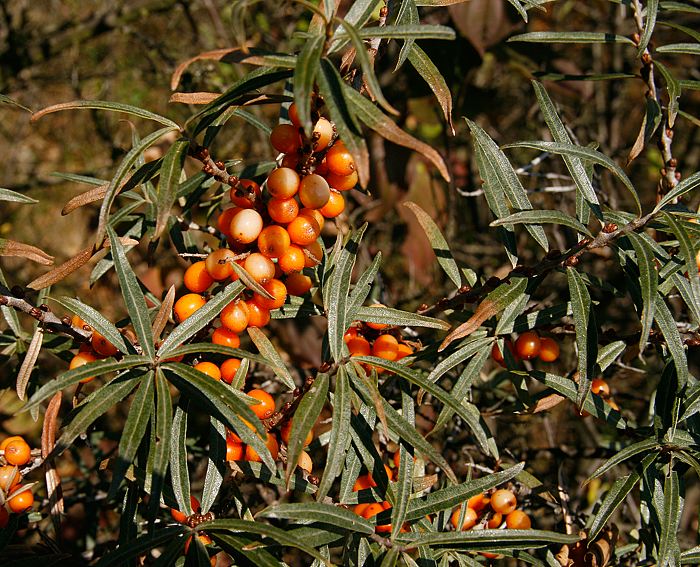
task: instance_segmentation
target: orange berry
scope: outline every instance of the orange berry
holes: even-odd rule
[[[255,209],[240,209],[234,216],[231,221],[230,230],[231,238],[236,242],[242,244],[248,244],[254,242],[258,237],[263,228],[264,223],[261,215]]]
[[[619,412],[620,412],[620,408],[618,404],[612,399],[610,398],[606,398],[608,399],[604,399],[605,403],[611,407],[613,409]]]
[[[328,202],[322,207],[319,210],[322,215],[327,218],[334,218],[340,215],[345,210],[345,201],[341,193],[334,189],[330,190],[330,196]]]
[[[219,368],[216,364],[206,361],[202,361],[204,362],[200,362],[194,366],[194,369],[199,371],[213,378],[217,381],[221,379],[221,372]]]
[[[388,324],[380,323],[366,322],[367,326],[373,329],[377,330],[381,330],[386,328],[390,326]],[[370,306],[371,307],[384,307],[384,305],[382,304],[375,304]]]
[[[326,153],[326,159],[329,171],[333,174],[341,177],[351,175],[355,170],[355,163],[351,153],[343,145],[336,144]]]
[[[405,343],[399,343],[397,352],[396,361],[400,360],[404,358],[413,354],[414,353],[413,348],[409,345]]]
[[[274,149],[281,153],[290,153],[296,151],[301,145],[301,139],[299,133],[298,128],[291,124],[279,124],[273,128],[270,135],[270,142]]]
[[[182,512],[171,507],[170,511],[172,518],[176,521],[180,523],[186,523],[188,517]],[[193,513],[198,513],[201,508],[200,504],[198,500],[195,496],[191,495],[190,498],[190,503],[191,509]]]
[[[181,323],[206,304],[205,299],[200,295],[191,293],[183,296],[177,300],[174,306],[174,314],[177,321]]]
[[[221,214],[217,217],[217,227],[225,236],[230,237],[230,227],[231,221],[233,217],[240,209],[239,207],[231,207],[223,210]]]
[[[297,466],[309,474],[311,474],[313,467],[313,462],[310,455],[306,451],[302,451],[297,462]]]
[[[320,210],[313,208],[306,207],[299,210],[299,215],[305,215],[310,217],[314,219],[318,224],[321,231],[324,227],[325,221],[325,217],[321,214]]]
[[[3,529],[8,525],[9,521],[9,513],[5,507],[4,506],[0,506],[0,529]]]
[[[559,357],[560,353],[560,348],[558,344],[554,339],[547,337],[540,337],[540,350],[539,355],[540,360],[547,362],[552,362],[556,361]]]
[[[213,284],[214,280],[206,269],[206,265],[205,261],[198,261],[188,267],[184,274],[183,283],[188,290],[195,293],[202,293],[208,289]]]
[[[531,529],[531,521],[528,515],[520,510],[515,510],[506,515],[506,525],[508,529]]]
[[[261,306],[252,300],[246,301],[249,311],[249,318],[248,327],[265,327],[269,322],[271,318],[269,310]]]
[[[270,299],[261,295],[256,292],[253,297],[253,301],[262,307],[268,310],[272,310],[280,308],[285,303],[287,296],[287,288],[283,282],[274,278],[261,286],[274,298]]]
[[[235,461],[242,460],[246,451],[242,443],[236,443],[227,439],[227,446],[226,461]]]
[[[205,265],[206,271],[211,278],[216,281],[221,281],[227,279],[232,275],[233,269],[231,264],[234,260],[236,254],[231,250],[227,248],[219,248],[209,254],[205,260]]]
[[[205,547],[213,543],[211,538],[207,534],[203,533],[200,533],[196,536],[199,540]],[[184,548],[184,554],[187,555],[189,550],[190,544],[194,536],[190,536],[186,542]]]
[[[26,490],[12,497],[7,500],[7,504],[11,511],[18,514],[26,511],[32,506],[34,502],[34,498],[33,494],[31,490]]]
[[[273,170],[269,175],[267,179],[267,189],[271,197],[279,199],[287,199],[293,197],[297,192],[299,188],[300,180],[299,176],[295,170],[287,167],[281,167]]]
[[[0,489],[7,494],[11,493],[14,489],[17,486],[21,483],[22,477],[16,465],[5,465],[0,468]]]
[[[0,441],[0,451],[4,451],[5,449],[11,442],[19,440],[24,440],[23,437],[19,436],[10,436],[5,438],[1,443]]]
[[[501,513],[506,515],[516,509],[517,501],[515,494],[511,491],[506,489],[499,489],[492,494],[490,503],[492,508],[495,512]]]
[[[238,299],[233,301],[224,307],[220,315],[220,319],[223,326],[235,333],[241,333],[248,327],[248,308],[246,304],[243,300]]]
[[[345,332],[343,338],[345,343],[347,344],[349,340],[356,337],[360,335],[358,327],[354,326],[350,326]]]
[[[503,521],[503,514],[496,512],[490,517],[487,523],[487,527],[490,529],[495,529],[499,528]]]
[[[245,260],[242,266],[257,283],[264,284],[274,277],[275,273],[275,264],[268,258],[262,254],[257,252],[249,255]]]
[[[330,172],[326,175],[326,179],[330,186],[331,187],[339,191],[346,191],[355,187],[360,179],[356,171],[346,176],[337,176]]]
[[[77,315],[73,315],[71,318],[71,325],[76,328],[80,329],[84,329],[86,326],[89,327],[85,321],[80,317]]]
[[[467,506],[477,512],[479,512],[485,508],[489,504],[490,500],[484,493],[478,494],[468,499]]]
[[[260,389],[254,389],[245,393],[249,396],[259,401],[259,404],[251,405],[251,409],[259,419],[265,419],[271,416],[275,410],[275,402],[273,397],[265,391]]]
[[[240,339],[237,333],[223,326],[214,330],[211,339],[211,343],[232,348],[240,348]]]
[[[285,154],[280,163],[281,167],[296,169],[299,162],[300,157],[298,152],[294,152],[294,153]]]
[[[328,167],[326,158],[324,157],[322,161],[319,164],[317,161],[316,167],[315,165],[314,171],[316,174],[321,175],[325,177],[328,173]]]
[[[237,206],[243,208],[254,208],[257,203],[259,203],[262,198],[262,194],[261,189],[258,183],[252,180],[246,179],[240,179],[236,187],[232,187],[229,193],[232,203]]]
[[[537,357],[540,351],[541,345],[540,339],[537,333],[533,331],[528,331],[521,334],[516,341],[515,346],[516,353],[521,359],[528,360]]]
[[[317,240],[307,245],[303,248],[304,250],[306,260],[305,263],[305,267],[312,268],[319,264],[323,259],[323,249],[321,245]]]
[[[285,283],[288,294],[294,296],[302,296],[309,292],[313,285],[313,280],[308,276],[302,273],[292,273],[287,276]]]
[[[293,125],[297,128],[301,128],[301,123],[298,115],[298,111],[296,103],[292,103],[288,109],[288,115],[289,119]]]
[[[277,265],[283,273],[287,274],[300,272],[305,266],[306,257],[302,248],[291,243],[289,247],[278,259]]]
[[[362,336],[358,335],[347,342],[347,346],[351,356],[368,356],[371,352],[371,347],[369,341]]]
[[[277,199],[273,198],[268,201],[267,208],[268,213],[272,220],[281,224],[286,224],[292,221],[299,213],[299,206],[295,198],[291,197],[286,199]]]
[[[318,152],[324,150],[329,144],[334,134],[334,126],[330,121],[322,117],[317,122],[314,127],[312,134],[313,151]]]
[[[373,517],[390,508],[390,506],[387,507],[386,503],[371,503],[363,512],[363,517],[367,519]],[[389,523],[389,525],[380,525],[376,526],[376,531],[379,533],[387,533],[391,531],[392,527]]]
[[[97,360],[96,356],[91,352],[87,351],[85,352],[81,352],[74,356],[71,360],[69,365],[69,369],[74,369],[89,363]],[[84,378],[79,382],[83,383],[88,383],[93,380],[96,376],[89,376],[91,377]]]
[[[609,398],[611,394],[610,388],[608,384],[605,380],[598,378],[592,380],[591,385],[591,390],[593,394],[597,394],[603,398]]]
[[[476,511],[471,508],[467,507],[465,510],[462,524],[461,528],[462,532],[468,530],[475,526],[478,520],[478,515]],[[459,520],[461,512],[461,508],[457,507],[453,512],[451,516],[451,522],[455,530],[459,530]]]
[[[103,335],[94,330],[91,338],[91,345],[93,350],[98,354],[105,357],[114,356],[119,350],[107,340]]]
[[[231,384],[241,364],[241,360],[234,358],[229,358],[222,363],[220,368],[221,372],[221,379],[228,384]]]
[[[257,243],[260,253],[269,258],[278,258],[284,254],[289,247],[291,243],[289,234],[285,228],[277,225],[272,225],[263,229],[258,236]]]
[[[330,188],[328,182],[321,176],[317,174],[311,174],[304,177],[301,181],[299,189],[299,197],[304,207],[315,209],[319,209],[328,203],[330,196]]]
[[[292,423],[291,419],[284,423],[280,430],[280,435],[283,442],[288,445],[289,443],[289,438],[291,431]],[[313,429],[308,432],[303,445],[305,447],[311,443],[313,439]]]
[[[371,504],[367,503],[361,503],[354,506],[353,510],[357,515],[365,517],[364,516],[364,514],[366,510],[369,506]]]
[[[398,341],[394,336],[386,334],[378,336],[372,345],[372,355],[387,360],[392,361],[396,359],[398,354]]]
[[[265,444],[270,452],[273,460],[277,459],[279,452],[279,445],[277,440],[275,436],[268,432]],[[250,461],[258,462],[262,462],[262,459],[252,446],[247,445],[245,451],[245,460]]]
[[[319,223],[313,218],[309,216],[300,214],[294,220],[290,222],[287,229],[292,243],[304,246],[308,245],[317,240],[320,234],[321,230]]]
[[[376,487],[377,485],[370,473],[363,475],[358,477],[353,486],[353,491],[358,491],[367,489],[372,487]]]

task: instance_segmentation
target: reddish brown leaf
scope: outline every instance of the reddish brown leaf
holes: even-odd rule
[[[0,238],[0,256],[15,257],[21,257],[43,265],[51,265],[54,261],[54,257],[33,246],[15,241]]]
[[[535,405],[531,408],[530,413],[539,413],[551,409],[559,404],[566,399],[566,398],[558,394],[551,394],[538,400]]]
[[[18,397],[23,401],[26,396],[26,389],[33,369],[41,349],[43,337],[43,330],[41,326],[37,326],[33,337],[18,373],[16,383],[16,389]]]
[[[492,301],[487,298],[481,302],[472,316],[465,322],[452,331],[442,342],[438,350],[442,351],[454,341],[465,337],[469,335],[481,326],[483,322],[501,311],[503,307]]]
[[[60,213],[64,216],[67,215],[78,208],[91,203],[102,200],[105,196],[108,190],[109,184],[105,184],[100,186],[92,188],[74,197],[68,201]]]
[[[169,100],[170,103],[178,103],[199,105],[208,104],[220,96],[220,93],[206,92],[183,93],[177,92],[172,94]]]
[[[64,505],[61,482],[60,476],[56,470],[54,461],[52,459],[45,462],[45,472],[46,490],[49,500],[50,509],[49,509],[55,531],[59,533],[62,518],[64,511]],[[62,392],[56,392],[49,403],[45,416],[42,431],[41,444],[42,458],[46,459],[53,449],[55,445],[57,426],[57,419],[62,400]]]
[[[94,247],[91,246],[84,249],[64,263],[29,283],[27,287],[31,289],[39,290],[54,284],[62,280],[88,262],[94,253]]]
[[[158,340],[168,321],[172,310],[175,298],[175,286],[171,285],[161,305],[152,325],[152,331],[154,339]]]

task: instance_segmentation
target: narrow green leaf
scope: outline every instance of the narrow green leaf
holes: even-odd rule
[[[188,528],[183,525],[177,525],[175,526],[167,526],[150,533],[141,536],[135,540],[104,555],[96,564],[100,567],[107,567],[111,565],[115,565],[122,567],[128,564],[128,560],[138,557],[179,537],[187,532]]]
[[[11,98],[4,94],[0,94],[0,103],[15,106],[24,110],[31,113],[33,112],[31,109],[23,105]]]
[[[507,198],[513,208],[521,210],[533,209],[526,192],[515,171],[503,152],[485,131],[475,123],[465,118],[471,132],[474,144],[480,148],[483,153],[483,160],[489,167],[486,172],[480,172],[489,186],[498,185]],[[547,252],[549,248],[547,238],[541,226],[525,225],[528,231],[539,245]]]
[[[62,103],[50,106],[33,113],[31,120],[33,122],[48,114],[64,110],[81,109],[85,108],[90,109],[105,110],[123,113],[158,122],[172,129],[180,129],[179,125],[171,120],[159,115],[134,106],[121,103],[105,101],[91,100],[76,100],[70,102]]]
[[[657,295],[654,316],[656,322],[663,335],[675,365],[678,377],[678,384],[679,388],[683,388],[688,380],[688,365],[685,351],[683,343],[674,318],[662,295]]]
[[[638,48],[636,57],[640,58],[649,44],[656,22],[659,6],[659,0],[648,0],[645,7],[646,11],[643,31],[640,35],[640,39],[638,44]]]
[[[357,27],[363,27],[369,20],[375,12],[380,3],[380,0],[357,0],[352,3],[345,16],[344,20]],[[335,34],[342,32],[342,24],[335,31],[334,40],[327,52],[334,53],[346,45],[347,41],[341,41],[337,40]]]
[[[227,471],[226,456],[227,451],[226,430],[225,426],[215,418],[211,417],[209,431],[209,450],[207,456],[207,467],[205,478],[201,504],[201,513],[206,514],[215,502]]]
[[[101,334],[122,353],[135,353],[135,350],[131,344],[126,341],[115,325],[100,313],[99,311],[75,298],[64,297],[62,298],[54,299],[57,303],[77,315]]]
[[[155,442],[150,449],[153,451],[151,494],[151,517],[155,517],[168,468],[172,441],[175,437],[171,435],[173,428],[173,416],[171,396],[167,381],[164,376],[161,369],[156,368],[156,407],[151,419],[151,428],[155,433]]]
[[[127,259],[122,245],[113,229],[108,226],[107,231],[111,245],[111,250],[116,272],[119,280],[122,295],[133,326],[145,356],[152,360],[155,355],[154,343],[150,318],[145,299],[135,275]]]
[[[500,226],[508,224],[534,224],[538,225],[545,224],[556,224],[570,227],[582,234],[592,237],[592,233],[584,225],[574,218],[567,214],[561,211],[551,210],[527,210],[514,213],[491,222],[489,226]]]
[[[256,547],[258,544],[258,538],[253,538],[235,535],[222,532],[212,532],[212,538],[216,544],[236,559],[238,554],[251,562],[251,564],[260,567],[286,567],[286,564],[279,560],[272,554],[261,547]]]
[[[384,323],[396,326],[402,326],[431,328],[445,330],[450,329],[450,323],[434,318],[388,307],[381,305],[374,305],[367,307],[360,307],[355,314],[355,318],[365,322]]]
[[[493,342],[493,337],[470,337],[459,346],[457,350],[435,365],[426,379],[430,382],[435,383],[446,373],[466,361],[477,353],[490,347]]]
[[[365,27],[357,30],[362,39],[382,38],[380,39],[428,39],[451,40],[455,39],[456,35],[454,30],[447,26],[420,24],[415,25],[391,25],[379,27]],[[349,39],[349,33],[344,29],[334,35],[334,39],[341,40]]]
[[[700,277],[698,267],[696,260],[696,250],[697,244],[692,241],[683,224],[679,223],[673,215],[662,211],[661,215],[679,242],[680,254],[684,261],[691,292],[692,296],[692,300],[687,304],[690,310],[696,323],[700,323]]]
[[[13,202],[24,204],[34,204],[39,202],[39,201],[17,192],[4,188],[0,188],[0,201],[4,201]]]
[[[669,27],[677,30],[693,38],[695,41],[700,42],[700,32],[691,28],[672,22],[666,21],[658,21],[657,23],[660,25]],[[653,63],[657,64],[657,60]]]
[[[419,24],[420,20],[418,10],[414,0],[403,0],[400,4],[394,23],[398,25],[412,25]],[[395,72],[403,65],[411,50],[415,45],[415,40],[409,39],[404,41],[398,56],[394,71]]]
[[[367,534],[374,533],[374,526],[365,519],[351,511],[335,505],[318,502],[312,503],[301,503],[279,504],[262,510],[255,516],[266,518],[278,518],[291,520],[295,523],[318,522],[329,524],[344,530]]]
[[[700,545],[681,553],[681,564],[686,565],[692,565],[700,563]]]
[[[412,453],[404,443],[399,443],[399,456],[398,469],[395,473],[396,483],[391,487],[395,489],[391,501],[392,507],[391,512],[392,538],[396,538],[403,528],[410,498],[413,492],[414,458]],[[415,401],[411,392],[410,384],[401,383],[401,404],[402,414],[411,424],[415,426]]]
[[[661,199],[652,212],[655,213],[661,210],[662,208],[671,203],[683,195],[691,191],[700,185],[700,171],[699,171],[683,179],[670,191]]]
[[[452,119],[452,112],[453,104],[450,90],[443,76],[427,54],[418,46],[418,45],[412,44],[408,53],[408,59],[411,64],[426,82],[433,92],[442,109],[445,120],[454,135],[455,131]]]
[[[379,251],[374,258],[371,264],[361,275],[357,280],[349,296],[346,313],[346,321],[352,321],[358,319],[358,311],[367,298],[374,284],[376,276],[381,265],[382,255]]]
[[[625,341],[619,340],[621,341],[616,341],[604,346],[599,349],[596,364],[600,367],[600,372],[604,372],[627,348]]]
[[[658,53],[682,54],[695,55],[700,55],[700,45],[696,43],[676,43],[659,46],[654,50]]]
[[[637,263],[640,274],[640,285],[643,303],[643,308],[641,318],[642,327],[639,344],[640,353],[644,352],[654,318],[654,310],[656,302],[658,283],[658,276],[655,265],[655,261],[653,251],[648,246],[645,240],[634,233],[630,233],[629,238],[634,248],[637,259]]]
[[[293,390],[296,386],[294,380],[277,350],[267,337],[262,330],[250,326],[247,330],[250,337],[260,353],[261,356],[267,361],[266,364],[274,371],[276,375],[285,385],[289,390]]]
[[[157,352],[158,358],[166,358],[180,345],[206,326],[220,313],[223,308],[240,294],[246,287],[240,282],[236,281],[229,284],[219,293],[214,296],[201,308],[176,327],[173,331],[163,342]]]
[[[595,363],[597,356],[597,332],[595,319],[591,306],[591,299],[583,279],[576,269],[571,267],[566,269],[572,305],[578,353],[578,370],[579,374],[578,391],[576,403],[580,411],[589,394],[592,380],[595,372]]]
[[[654,61],[654,66],[660,71],[664,78],[669,98],[668,109],[668,123],[670,128],[673,128],[679,109],[679,100],[681,93],[681,84],[673,75],[669,69],[658,61]]]
[[[317,35],[315,34],[308,38],[297,58],[293,79],[294,93],[294,97],[300,122],[306,132],[310,133],[312,128],[310,111],[311,95],[314,85],[315,79],[319,69],[321,57],[325,40],[325,35],[321,33]]]
[[[649,439],[644,439],[628,446],[621,450],[615,455],[608,460],[591,474],[586,481],[587,483],[594,479],[599,477],[629,459],[642,453],[648,453],[658,451],[660,448],[659,442],[654,438]]]
[[[179,510],[188,516],[192,514],[190,495],[190,481],[187,463],[187,446],[186,448],[188,412],[189,401],[185,401],[183,406],[181,400],[181,405],[177,406],[172,423],[172,441],[170,447],[170,473],[172,481],[172,486]]]
[[[634,45],[634,42],[629,38],[625,36],[603,32],[567,32],[533,32],[516,35],[508,39],[509,42],[559,43],[589,44],[606,43],[624,43]]]
[[[517,549],[528,549],[545,546],[551,544],[573,544],[581,538],[577,535],[569,535],[549,531],[529,529],[525,530],[512,530],[486,529],[482,530],[425,533],[417,532],[411,532],[403,534],[398,538],[399,542],[415,545],[436,546],[443,545],[451,547],[464,546],[471,550],[491,550],[498,551],[501,547],[512,550]]]
[[[158,184],[156,206],[156,227],[153,235],[153,239],[157,239],[165,228],[173,205],[175,203],[186,156],[190,145],[190,140],[185,138],[181,138],[174,142],[164,157],[160,171],[160,179]]]
[[[325,404],[329,386],[329,375],[325,373],[318,373],[312,385],[304,395],[295,413],[292,422],[287,449],[287,465],[285,473],[285,479],[288,484],[304,447],[305,439],[315,424]]]
[[[448,244],[437,225],[429,215],[417,204],[411,201],[406,201],[402,204],[409,209],[415,216],[429,241],[434,252],[437,258],[438,263],[457,288],[462,285],[459,268],[449,248]]]

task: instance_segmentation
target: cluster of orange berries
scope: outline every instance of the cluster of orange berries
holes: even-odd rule
[[[344,341],[351,356],[375,356],[390,361],[397,361],[413,354],[414,350],[412,346],[401,339],[400,335],[391,329],[389,324],[354,321],[344,334]],[[384,369],[376,367],[377,372],[382,373]]]
[[[508,338],[505,342],[505,346],[511,353],[516,360],[531,360],[537,357],[544,362],[554,362],[559,358],[560,350],[558,343],[554,339],[547,337],[540,337],[538,333],[534,331],[526,331],[517,338],[514,345]],[[504,357],[496,343],[494,343],[491,353],[493,360],[497,362],[500,366],[505,366]]]
[[[21,436],[12,436],[4,439],[0,444],[0,528],[6,527],[9,521],[9,512],[22,513],[28,510],[34,504],[34,497],[30,486],[22,486],[22,477],[18,467],[26,465],[32,460],[32,449]]]
[[[237,334],[249,327],[263,327],[269,322],[271,310],[282,307],[288,295],[301,296],[310,291],[314,284],[313,279],[302,271],[306,268],[313,268],[321,262],[324,253],[318,240],[326,219],[338,217],[346,206],[341,192],[354,188],[359,178],[352,155],[336,136],[333,124],[322,116],[316,123],[310,140],[306,137],[298,119],[296,108],[293,103],[288,111],[293,124],[280,124],[273,129],[270,136],[272,147],[284,154],[279,166],[270,173],[262,187],[253,180],[235,178],[229,193],[232,207],[224,209],[217,219],[218,228],[226,237],[230,247],[214,250],[206,259],[189,266],[184,277],[185,287],[191,292],[178,300],[174,307],[175,317],[181,322],[206,303],[204,294],[215,282],[234,281],[240,277],[233,264],[240,266],[270,297],[254,292],[251,297],[233,302],[220,314],[223,329]]]
[[[170,512],[173,519],[177,522],[183,524],[190,524],[190,518],[185,513],[171,507]],[[194,496],[190,495],[190,505],[194,516],[198,516],[201,509],[200,501]],[[196,535],[199,540],[205,547],[212,544],[213,542],[210,536],[204,532],[200,532]],[[188,552],[193,536],[190,536],[185,543],[184,552],[185,556]],[[217,564],[217,554],[210,557],[210,565],[213,567]],[[210,518],[201,517],[201,521],[205,521]]]
[[[73,315],[71,321],[71,325],[76,328],[92,332],[91,339],[87,342],[81,343],[78,352],[74,355],[69,364],[69,369],[74,369],[102,358],[106,358],[117,354],[118,349],[102,335],[84,322],[78,315]],[[86,383],[91,381],[96,377],[92,376],[83,379],[79,382]]]

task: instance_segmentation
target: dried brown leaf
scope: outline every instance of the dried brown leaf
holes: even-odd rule
[[[538,413],[549,410],[555,407],[567,398],[558,394],[551,394],[538,400],[530,411],[532,413]]]
[[[52,398],[49,403],[44,417],[44,421],[42,429],[41,446],[42,458],[46,459],[53,449],[55,444],[56,437],[56,433],[58,429],[57,421],[58,415],[62,401],[62,392],[57,392]]]
[[[107,193],[109,184],[105,184],[90,189],[70,199],[62,209],[61,214],[64,216],[81,207],[94,202],[102,200]]]
[[[54,261],[54,257],[46,253],[40,249],[33,246],[15,241],[0,238],[0,256],[15,257],[21,257],[43,265],[51,265]]]
[[[44,462],[45,472],[46,490],[49,500],[51,520],[57,534],[59,532],[63,513],[64,513],[64,505],[61,482],[60,476],[57,471],[53,459]],[[57,419],[62,400],[62,392],[56,392],[49,403],[45,416],[42,431],[41,445],[42,458],[46,459],[53,449],[55,445],[56,433],[58,428],[57,423]]]
[[[174,304],[175,296],[175,287],[173,284],[169,289],[152,324],[152,331],[154,339],[158,340],[168,321]]]
[[[43,329],[39,324],[35,331],[27,351],[26,355],[18,372],[16,384],[16,391],[18,396],[21,400],[25,400],[26,394],[26,389],[33,369],[41,349],[43,337]]]
[[[442,342],[438,350],[442,351],[454,341],[465,337],[469,335],[480,327],[482,323],[491,317],[499,313],[503,308],[494,301],[487,299],[481,302],[472,316],[465,322],[452,331]]]
[[[29,283],[27,287],[31,289],[39,290],[54,284],[62,280],[88,262],[96,250],[91,246],[84,249],[64,263]]]
[[[179,84],[182,75],[187,68],[194,62],[202,60],[209,60],[220,61],[225,55],[236,52],[239,52],[244,60],[249,54],[245,48],[236,47],[238,48],[232,48],[220,49],[201,53],[180,63],[176,68],[171,77],[171,90],[175,90]]]
[[[186,93],[176,92],[171,95],[169,102],[172,103],[178,103],[200,105],[208,104],[220,96],[220,93],[206,92],[198,92]]]

